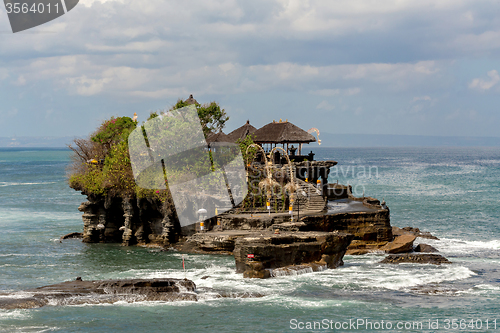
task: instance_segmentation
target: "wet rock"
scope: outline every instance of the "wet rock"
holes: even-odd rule
[[[434,264],[436,265],[445,264],[450,264],[451,262],[443,256],[436,254],[396,254],[394,255],[390,255],[380,262],[381,263],[395,264],[404,263]]]
[[[48,304],[55,305],[67,305],[90,304],[113,303],[119,301],[135,302],[136,301],[172,301],[185,300],[196,301],[198,297],[194,293],[196,286],[192,281],[185,279],[141,279],[119,280],[89,281],[83,281],[77,278],[76,280],[24,291],[21,293],[15,293],[4,295],[0,295],[0,308],[7,309],[24,309],[41,307]]]
[[[394,254],[399,253],[404,253],[411,252],[413,249],[413,243],[416,238],[416,236],[412,235],[400,235],[402,236],[397,236],[393,241],[388,243],[380,248],[380,250],[385,252]]]
[[[421,252],[430,253],[439,252],[437,249],[430,245],[421,243],[422,244],[419,244],[415,247],[414,252]]]

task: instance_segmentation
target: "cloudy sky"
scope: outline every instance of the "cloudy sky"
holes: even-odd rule
[[[475,136],[499,136],[500,114],[500,4],[496,1],[460,0],[255,0],[251,1],[217,0],[169,1],[165,0],[82,0],[74,9],[56,20],[26,31],[12,34],[4,6],[0,11],[0,136],[85,136],[110,116],[132,115],[137,112],[140,120],[145,120],[150,111],[168,107],[192,94],[200,102],[218,101],[231,117],[225,132],[241,126],[248,118],[257,128],[275,119],[287,119],[303,128],[317,127],[322,132],[343,133]]]

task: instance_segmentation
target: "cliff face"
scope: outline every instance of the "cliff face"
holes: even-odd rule
[[[78,209],[83,212],[82,218],[84,223],[83,242],[93,243],[98,242],[120,242],[124,245],[129,245],[151,243],[155,243],[161,245],[167,245],[176,241],[180,233],[180,228],[176,218],[173,213],[165,209],[162,203],[151,199],[128,198],[114,197],[98,197],[88,196],[88,201],[82,203]]]

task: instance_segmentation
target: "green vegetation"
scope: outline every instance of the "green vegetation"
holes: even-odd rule
[[[124,197],[128,196],[145,197],[159,200],[164,202],[170,198],[170,192],[166,190],[149,190],[137,186],[133,175],[129,153],[128,138],[131,132],[138,127],[138,123],[129,117],[114,117],[103,122],[99,128],[86,139],[77,139],[69,146],[74,152],[69,172],[69,183],[70,187],[87,195],[95,196],[114,195]],[[229,118],[216,102],[212,102],[204,105],[196,104],[195,106],[205,135],[222,129]],[[152,169],[150,175],[146,171],[143,175],[158,183],[158,172]],[[166,112],[171,111],[186,106],[185,102],[179,99],[175,105]],[[204,170],[208,160],[207,158],[199,158],[196,162],[203,165],[198,170]],[[186,165],[203,152],[199,152],[186,157]],[[165,112],[159,111],[150,113],[149,120],[157,117]],[[191,176],[198,177],[196,166]],[[174,135],[184,135],[180,130]],[[185,169],[178,174],[186,175]]]
[[[90,139],[76,139],[70,147],[74,152],[73,161],[70,172],[69,183],[71,187],[86,194],[93,195],[115,194],[130,195],[135,193],[135,184],[130,163],[130,158],[128,152],[128,144],[127,139],[129,134],[136,128],[137,122],[128,117],[122,117],[116,118],[112,117],[101,125],[97,131],[90,136]]]

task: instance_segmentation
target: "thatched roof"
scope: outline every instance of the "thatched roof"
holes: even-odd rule
[[[211,143],[224,142],[232,142],[226,134],[221,131],[218,133],[213,133],[208,136],[206,140],[207,144],[210,146]]]
[[[242,126],[234,130],[230,133],[227,135],[231,141],[231,142],[235,142],[239,139],[245,139],[247,135],[254,133],[257,129],[249,123],[248,119],[247,122]]]
[[[195,104],[199,104],[193,97],[193,95],[191,94],[188,99],[185,100],[185,103],[189,104],[187,105]]]
[[[275,121],[266,125],[259,129],[253,133],[254,136],[253,141],[256,143],[304,143],[315,142],[316,140],[313,136],[295,125],[287,121],[283,122],[274,122]]]

